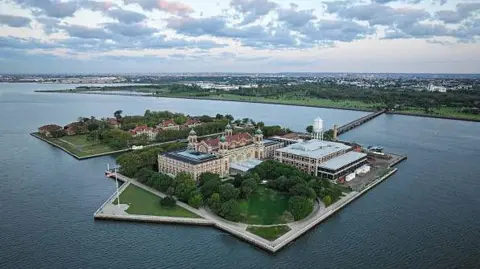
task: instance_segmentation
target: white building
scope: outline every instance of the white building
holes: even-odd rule
[[[427,91],[432,92],[440,92],[445,93],[447,91],[446,87],[440,86],[436,86],[432,84],[431,84],[427,87]]]

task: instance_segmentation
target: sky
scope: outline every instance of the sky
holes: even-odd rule
[[[190,72],[246,72],[257,73],[280,72],[441,73],[480,73],[480,0],[277,0],[171,0],[0,0],[0,73],[147,73]]]

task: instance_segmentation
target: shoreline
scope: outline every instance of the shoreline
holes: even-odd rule
[[[33,131],[30,135],[47,143],[57,148],[62,150],[71,156],[77,159],[78,160],[84,160],[92,158],[105,156],[114,154],[127,152],[133,150],[129,148],[120,150],[96,154],[84,156],[79,156],[75,154],[61,146],[53,142],[48,140],[34,132]]]
[[[151,223],[161,223],[177,225],[181,224],[204,226],[210,226],[222,231],[227,232],[231,235],[256,247],[269,253],[274,254],[288,246],[315,227],[337,213],[342,209],[347,206],[373,188],[397,172],[399,168],[393,168],[392,170],[376,179],[369,184],[362,190],[358,192],[352,192],[335,203],[329,206],[328,210],[316,217],[306,222],[304,226],[293,229],[273,241],[268,240],[246,231],[241,230],[225,221],[219,221],[215,218],[199,214],[202,218],[196,219],[168,217],[139,215],[119,215],[102,213],[103,208],[115,198],[116,192],[111,195],[94,214],[94,219],[103,220],[129,221]],[[150,188],[132,179],[119,175],[118,179],[125,182],[121,187],[122,191],[129,185],[133,184],[151,192],[156,195],[162,197],[158,191],[149,191]],[[197,210],[188,209],[190,206],[184,206],[177,201],[177,204],[195,213]],[[407,158],[403,158],[402,161]]]
[[[174,96],[156,95],[119,93],[97,92],[75,92],[59,91],[39,90],[33,92],[44,93],[59,93],[76,94],[111,95],[137,97],[172,98],[178,99],[199,100],[222,101],[248,103],[269,104],[291,106],[304,107],[345,110],[364,112],[372,112],[376,111],[375,109],[353,108],[340,107],[328,106],[314,105],[302,104],[291,104],[279,102],[272,102],[256,100],[241,100],[229,98],[215,99],[217,98],[200,97],[188,96],[184,97],[178,96]],[[443,119],[463,121],[474,122],[480,122],[480,119],[472,119],[455,117],[451,116],[431,115],[413,113],[403,112],[395,112],[387,111],[386,114],[410,116]]]

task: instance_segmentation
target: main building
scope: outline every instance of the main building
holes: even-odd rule
[[[227,125],[224,134],[217,138],[198,141],[198,137],[193,129],[190,132],[188,138],[188,146],[187,150],[169,152],[159,155],[158,160],[159,171],[175,175],[182,171],[191,174],[195,180],[200,174],[206,172],[210,172],[218,174],[223,177],[228,175],[230,171],[230,164],[237,164],[254,159],[260,160],[269,157],[273,157],[275,149],[279,148],[281,144],[270,140],[265,143],[263,137],[263,132],[258,128],[253,136],[247,132],[242,132],[234,134],[231,125]]]

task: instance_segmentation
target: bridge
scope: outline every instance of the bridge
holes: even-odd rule
[[[362,117],[346,124],[337,128],[337,136],[355,128],[373,119],[386,112],[386,110],[381,110],[377,111]],[[295,132],[298,136],[299,138],[307,140],[311,139],[312,135],[309,133],[299,132]],[[333,131],[333,129],[330,129],[325,132]]]
[[[386,110],[381,110],[367,115],[351,122],[346,124],[342,126],[337,129],[337,135],[338,135],[342,134],[359,126],[367,122],[384,113],[385,113]]]

